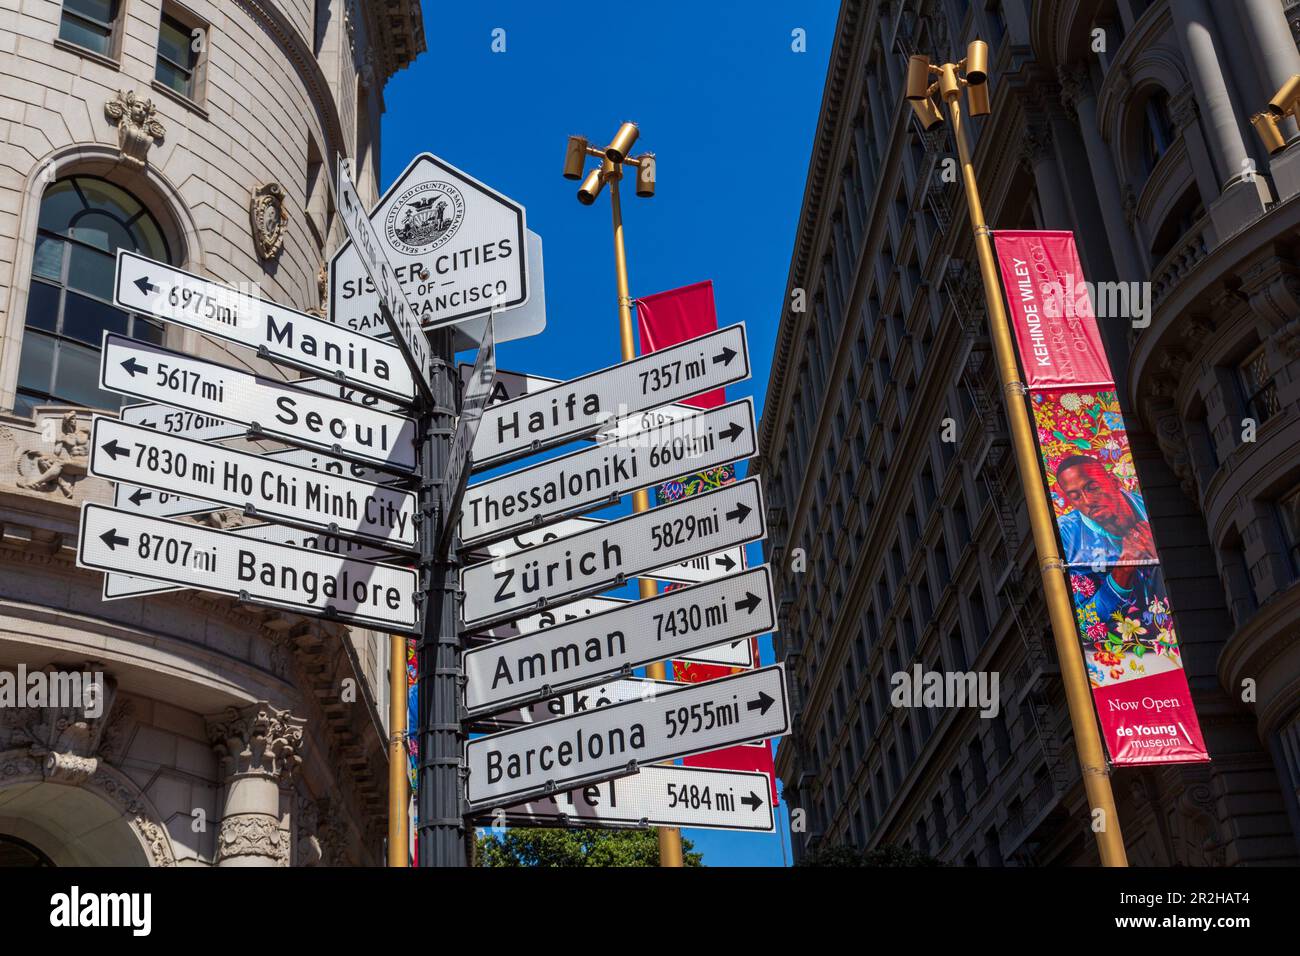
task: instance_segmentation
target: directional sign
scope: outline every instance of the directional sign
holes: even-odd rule
[[[653,408],[620,419],[605,429],[597,433],[597,439],[601,441],[622,440],[641,432],[681,422],[699,414],[700,409],[682,403],[676,403]]]
[[[591,434],[611,425],[614,420],[654,407],[664,405],[749,378],[750,368],[744,325],[740,323],[609,368],[488,408],[474,448],[474,466],[478,469]]]
[[[414,377],[398,348],[338,325],[121,249],[117,261],[114,303],[125,310],[151,315],[258,351],[262,357],[328,376],[407,403],[415,397]]]
[[[137,513],[158,517],[174,517],[199,514],[215,510],[211,503],[171,493],[158,492],[142,486],[119,482],[114,487],[114,506]]]
[[[414,443],[415,421],[307,392],[286,384],[109,333],[105,333],[101,363],[100,388],[184,408],[257,428],[268,437],[403,471],[412,469],[415,463]]]
[[[637,433],[624,439],[583,449],[473,485],[466,492],[460,516],[460,535],[463,545],[503,535],[517,528],[609,504],[613,499],[635,490],[737,460],[750,458],[756,451],[756,433],[751,399],[743,400],[700,412],[688,419]]]
[[[494,306],[500,311],[522,305],[529,299],[529,265],[525,245],[525,208],[430,153],[417,155],[377,204],[367,220],[379,255],[391,262],[398,287],[411,304],[415,319],[426,328],[435,328],[486,314]],[[343,246],[330,262],[331,320],[376,335],[373,319],[378,310],[373,285],[368,285],[364,259],[353,246]],[[350,227],[349,238],[358,242]]]
[[[770,631],[775,623],[769,570],[763,566],[718,581],[666,593],[534,633],[498,641],[464,653],[465,704],[471,715],[551,697],[556,692],[587,686],[620,671],[630,676],[631,669],[725,641],[742,639]]]
[[[512,556],[467,567],[461,571],[463,623],[469,626],[543,609],[549,604],[599,591],[660,566],[764,537],[765,516],[758,478],[753,478],[608,523],[600,527],[523,551]]]
[[[641,768],[636,774],[551,796],[545,796],[484,816],[476,822],[480,825],[599,827],[618,828],[661,826],[773,832],[775,825],[770,778],[761,772],[651,765]]]
[[[572,714],[578,714],[624,702],[652,698],[659,693],[680,686],[671,681],[630,677],[611,680],[589,688],[568,693],[523,707],[475,718],[469,725],[475,731],[493,731],[531,725]]]
[[[241,508],[248,514],[344,536],[361,538],[401,550],[415,550],[417,501],[416,494],[272,460],[266,457],[165,434],[96,415],[88,470],[98,477],[208,501],[221,506]]]
[[[337,170],[336,205],[340,212],[343,225],[357,252],[357,257],[375,292],[376,308],[388,330],[406,358],[417,385],[426,399],[432,398],[428,377],[432,369],[429,345],[410,307],[392,266],[384,254],[379,237],[369,219],[351,178],[347,160],[340,155]],[[340,324],[338,318],[331,315],[331,321]],[[331,293],[331,314],[335,297]]]
[[[277,524],[257,523],[228,529],[231,534],[241,537],[287,545],[315,552],[369,561],[391,560],[396,556],[391,551],[345,539]],[[106,573],[104,577],[103,600],[115,600],[183,590],[187,588],[119,573]]]
[[[623,703],[580,714],[469,740],[464,746],[468,771],[467,798],[475,810],[516,803],[534,795],[627,775],[642,765],[724,747],[760,737],[778,737],[788,732],[789,722],[783,666],[778,665],[658,693],[654,698]]]
[[[457,512],[465,490],[470,454],[483,414],[492,394],[497,371],[494,332],[494,315],[489,315],[469,380],[464,389],[459,416],[448,454],[448,464],[444,478],[444,514],[451,516]],[[446,553],[455,522],[449,517],[438,550],[440,555]]]
[[[113,571],[238,597],[241,601],[284,608],[302,614],[336,619],[378,629],[408,633],[418,633],[415,597],[418,579],[414,570],[330,555],[252,539],[187,523],[146,517],[87,502],[82,509],[77,564],[92,570]]]
[[[206,441],[217,441],[245,437],[248,433],[247,427],[215,417],[156,403],[125,404],[120,410],[120,419],[125,422],[141,425],[171,434]]]
[[[731,573],[745,564],[744,547],[727,548],[709,555],[702,555],[674,565],[649,572],[644,576],[672,583],[692,584],[713,580]]]
[[[752,641],[747,640],[735,640],[715,645],[698,650],[675,655],[675,659],[691,663],[708,664],[748,668],[754,666]]]

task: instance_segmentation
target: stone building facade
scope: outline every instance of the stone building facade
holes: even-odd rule
[[[111,305],[114,252],[127,248],[299,308],[323,311],[324,263],[342,238],[325,177],[340,154],[353,158],[362,198],[378,198],[379,121],[386,81],[426,48],[418,0],[8,0],[0,5],[0,671],[101,672],[103,705],[95,711],[0,705],[0,861],[30,864],[250,865],[379,864],[383,859],[386,789],[387,637],[184,590],[125,600],[103,601],[100,574],[76,567],[78,506],[113,500],[108,484],[85,474],[91,412],[114,412],[121,399],[97,389],[100,339],[105,328],[274,377],[285,371],[195,333],[123,313]],[[219,512],[200,519],[224,528],[240,518]]]
[[[955,149],[948,124],[925,133],[902,98],[907,55],[958,61],[974,36],[989,42],[992,115],[972,120],[975,164],[988,222],[995,228],[1074,229],[1089,281],[1138,283],[1151,308],[1100,316],[1173,604],[1190,682],[1212,761],[1209,765],[1115,769],[1112,777],[1130,860],[1135,865],[1246,865],[1296,863],[1300,849],[1300,288],[1300,152],[1293,120],[1283,125],[1292,145],[1270,157],[1249,122],[1300,64],[1294,2],[1177,0],[847,0],[838,22],[778,334],[761,435],[761,464],[771,504],[769,552],[781,589],[777,656],[787,662],[798,715],[776,758],[791,807],[806,810],[806,830],[793,834],[797,858],[820,844],[905,844],[955,863],[990,865],[1088,864],[1097,858],[991,350],[961,183],[942,174]],[[919,664],[927,671],[998,672],[1000,713],[890,706],[890,676]]]

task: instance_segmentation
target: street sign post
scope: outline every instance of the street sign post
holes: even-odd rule
[[[415,551],[417,504],[415,493],[350,479],[240,451],[178,437],[97,415],[94,419],[89,471],[98,477],[207,501],[217,505],[242,509],[246,516],[263,518],[342,536],[360,538],[402,551]]]
[[[107,390],[175,406],[245,425],[251,430],[294,445],[306,446],[400,471],[409,471],[415,465],[414,440],[415,424],[411,419],[321,396],[283,383],[106,332],[103,341],[99,387]]]
[[[497,641],[464,653],[466,711],[472,716],[551,697],[557,692],[584,687],[617,673],[631,674],[633,668],[722,642],[747,638],[773,630],[774,612],[769,571],[765,565],[718,581],[665,593],[533,633]]]
[[[81,512],[78,566],[101,571],[112,571],[237,597],[241,601],[287,609],[304,615],[327,618],[390,631],[413,633],[417,624],[415,596],[417,580],[414,570],[308,551],[181,522],[141,516],[88,502]]]
[[[635,828],[660,826],[774,832],[775,822],[770,778],[762,772],[650,765],[632,775],[549,796],[544,796],[482,816],[477,822],[484,827],[499,825],[534,827],[538,826]]]
[[[414,374],[397,347],[330,322],[121,249],[118,253],[113,302],[123,309],[149,315],[257,350],[260,356],[408,403],[416,397]]]
[[[504,536],[513,530],[610,504],[620,496],[685,474],[748,458],[757,451],[752,401],[744,399],[669,424],[639,432],[620,440],[583,449],[476,484],[467,489],[460,518],[461,545]]]
[[[616,704],[586,713],[477,738],[465,743],[468,801],[474,811],[515,804],[535,795],[569,789],[633,773],[642,765],[728,746],[761,737],[779,737],[789,731],[789,720],[783,666],[776,665],[700,684],[683,685],[649,699]]]
[[[613,521],[588,531],[531,548],[511,556],[466,567],[461,573],[463,622],[468,627],[541,609],[551,604],[603,590],[657,567],[764,537],[766,519],[757,477]]]
[[[593,434],[620,418],[749,378],[750,368],[744,324],[737,324],[653,353],[487,408],[473,451],[476,470]]]

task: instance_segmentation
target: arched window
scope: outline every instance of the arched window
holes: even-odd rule
[[[1147,98],[1144,108],[1140,143],[1142,170],[1144,176],[1149,176],[1159,160],[1169,148],[1174,139],[1173,125],[1170,119],[1167,95],[1162,91],[1157,91]]]
[[[164,335],[161,323],[117,309],[112,305],[116,252],[121,247],[169,263],[169,247],[155,219],[135,197],[109,182],[89,176],[75,176],[53,183],[42,198],[22,348],[15,413],[27,415],[40,404],[66,404],[116,410],[122,402],[118,396],[98,389],[102,332],[107,330],[160,344]]]
[[[0,834],[0,868],[50,868],[56,866],[47,855],[26,841],[4,834]]]

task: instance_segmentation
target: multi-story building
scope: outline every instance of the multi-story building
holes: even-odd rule
[[[1293,2],[1178,0],[847,0],[840,13],[808,175],[763,418],[761,456],[773,527],[768,547],[781,590],[777,656],[786,661],[798,715],[776,758],[791,807],[806,811],[805,828],[793,835],[797,858],[819,844],[907,845],[955,863],[987,865],[1091,863],[1097,858],[986,325],[962,186],[946,173],[956,152],[947,123],[926,133],[903,101],[906,58],[916,52],[955,62],[975,36],[989,42],[992,114],[971,121],[977,177],[992,228],[1073,229],[1089,281],[1149,283],[1150,310],[1100,318],[1176,616],[1189,680],[1212,763],[1114,770],[1112,777],[1130,862],[1153,865],[1228,865],[1296,862],[1300,822],[1300,314],[1298,145],[1268,156],[1249,121],[1300,66]],[[920,663],[926,671],[998,673],[1000,712],[890,706],[891,675]]]
[[[75,565],[79,505],[113,500],[108,483],[86,475],[91,412],[116,412],[122,399],[98,389],[101,337],[105,329],[276,377],[284,371],[190,331],[120,311],[112,303],[115,252],[122,247],[231,284],[253,283],[267,299],[320,312],[325,262],[341,238],[326,179],[339,155],[352,157],[363,198],[375,200],[384,83],[426,47],[418,0],[61,0],[0,3],[0,671],[101,672],[106,691],[95,712],[0,705],[0,864],[253,865],[376,863],[382,859],[386,789],[387,638],[186,589],[110,602],[101,598],[102,575]],[[227,512],[202,519],[222,528],[232,521]]]

